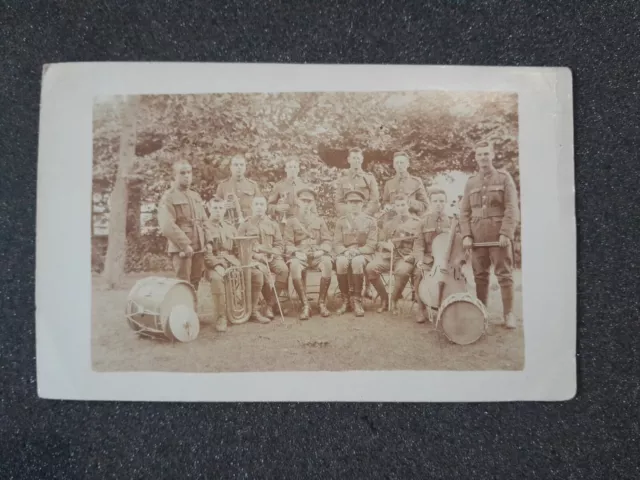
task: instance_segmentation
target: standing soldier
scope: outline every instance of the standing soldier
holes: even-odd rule
[[[505,326],[509,328],[516,328],[516,321],[513,311],[513,283],[512,276],[513,248],[512,243],[516,226],[519,220],[519,211],[517,193],[514,181],[508,172],[495,169],[493,162],[495,155],[493,145],[488,142],[482,142],[475,147],[475,159],[480,170],[468,179],[460,209],[460,223],[464,249],[471,250],[472,264],[476,286],[476,296],[487,306],[490,268],[492,264],[500,286]],[[499,246],[473,248],[474,242],[495,242],[499,242]]]
[[[396,176],[388,180],[385,184],[383,192],[382,202],[385,206],[384,210],[388,211],[387,220],[395,215],[395,210],[393,207],[395,197],[399,194],[403,194],[408,197],[408,202],[409,212],[421,218],[427,212],[428,206],[428,200],[426,191],[423,183],[421,179],[408,173],[408,169],[410,161],[408,154],[401,152],[394,153],[393,164],[396,172]]]
[[[380,233],[376,257],[366,267],[367,277],[378,293],[383,302],[377,313],[387,312],[390,301],[392,310],[396,313],[396,303],[401,297],[405,287],[411,277],[415,264],[413,249],[414,241],[418,234],[421,219],[409,213],[409,200],[405,194],[400,193],[395,195],[394,201],[395,215],[385,223]],[[393,251],[393,266],[394,286],[390,299],[381,278],[381,274],[391,271],[391,251]]]
[[[336,254],[336,268],[338,284],[343,297],[343,304],[337,312],[339,315],[354,309],[356,317],[362,317],[364,313],[361,297],[364,280],[364,269],[366,265],[372,258],[376,248],[378,233],[377,225],[374,218],[362,212],[363,203],[366,197],[360,190],[353,190],[346,193],[344,199],[348,206],[350,211],[347,215],[340,217],[336,223],[334,235],[334,250]],[[350,294],[350,282],[353,288],[353,298]]]
[[[210,204],[211,214],[208,224],[210,240],[207,244],[204,262],[208,270],[212,298],[213,316],[217,331],[222,332],[226,331],[228,322],[226,316],[225,288],[224,281],[226,272],[229,267],[240,267],[240,262],[233,253],[233,239],[236,235],[236,228],[223,219],[226,209],[225,202],[215,198]],[[256,268],[250,268],[251,278],[252,311],[251,316],[256,320],[262,323],[266,323],[270,321],[260,314],[257,307],[265,276]],[[248,295],[249,291],[244,293]]]
[[[331,280],[332,271],[331,244],[331,236],[324,219],[313,213],[312,209],[315,199],[315,193],[309,188],[303,188],[297,191],[298,201],[301,207],[299,214],[288,221],[285,228],[284,240],[286,253],[291,256],[289,263],[289,269],[294,288],[303,305],[300,320],[307,320],[310,316],[310,309],[302,279],[303,272],[310,268],[320,268],[321,274],[318,302],[318,308],[322,317],[328,317],[330,314],[326,306],[326,299]]]
[[[346,204],[345,193],[354,190],[359,191],[362,195],[366,204],[364,211],[367,215],[373,215],[380,209],[379,190],[375,177],[373,175],[362,170],[363,154],[361,148],[353,148],[349,151],[348,160],[350,167],[337,182],[335,205],[336,207],[336,213],[338,217],[348,214],[349,210]]]
[[[289,219],[297,216],[299,209],[296,199],[296,193],[300,188],[310,188],[299,176],[300,166],[298,160],[294,159],[290,159],[285,164],[285,170],[287,178],[276,183],[268,199],[268,213],[271,218],[277,221],[283,234],[286,225]]]
[[[450,228],[450,220],[445,211],[445,207],[447,200],[446,192],[442,188],[433,187],[429,193],[429,199],[432,210],[424,218],[420,227],[420,231],[414,243],[414,256],[416,260],[416,268],[414,274],[414,281],[415,291],[418,292],[418,287],[424,272],[430,272],[434,262],[432,254],[432,244],[435,237],[441,233],[449,232]],[[423,323],[427,317],[426,307],[418,295],[416,295],[419,308],[416,320],[419,323]]]
[[[266,276],[262,291],[267,307],[264,315],[271,320],[274,318],[274,308],[278,308],[278,297],[279,293],[288,289],[288,269],[282,257],[284,248],[282,237],[279,226],[266,215],[267,204],[266,197],[258,196],[253,199],[252,208],[253,215],[240,225],[237,232],[241,236],[259,236],[258,242],[254,248],[253,259],[257,261],[264,266],[263,272]],[[273,291],[269,277],[271,273],[275,273],[275,291]]]
[[[232,158],[230,163],[231,177],[223,181],[218,185],[216,193],[217,198],[226,202],[227,211],[232,210],[237,218],[240,213],[244,220],[251,215],[252,199],[258,196],[262,196],[261,190],[256,182],[245,177],[247,164],[244,155],[237,155]],[[238,221],[243,220],[238,217]],[[240,210],[238,213],[238,206]]]
[[[203,202],[199,194],[190,189],[192,181],[192,166],[185,160],[179,160],[173,164],[174,181],[172,186],[162,197],[158,205],[158,221],[160,230],[168,241],[168,250],[177,278],[190,282],[196,291],[198,290],[199,282],[202,277],[204,268],[204,249],[208,239],[208,232],[205,226],[207,220]]]

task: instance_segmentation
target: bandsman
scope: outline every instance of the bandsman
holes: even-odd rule
[[[300,210],[297,201],[297,191],[303,188],[310,188],[299,176],[300,166],[298,160],[294,159],[288,159],[285,164],[286,178],[276,183],[268,199],[268,213],[271,218],[275,220],[279,225],[283,234],[286,225],[289,219],[297,216]]]
[[[460,208],[460,226],[463,239],[463,247],[471,252],[472,263],[478,299],[487,306],[490,269],[492,265],[500,286],[503,309],[504,323],[507,328],[516,328],[516,321],[513,311],[513,283],[512,274],[514,233],[520,217],[516,187],[512,177],[508,172],[496,169],[493,165],[495,154],[492,143],[482,142],[475,147],[475,159],[478,166],[478,172],[471,176],[466,184]],[[499,247],[474,247],[474,243],[499,242]]]
[[[395,215],[385,223],[380,232],[377,252],[374,259],[366,266],[367,277],[378,293],[382,301],[378,314],[387,311],[391,301],[391,310],[397,314],[396,303],[401,297],[403,291],[412,275],[415,265],[415,260],[413,250],[414,241],[419,233],[420,219],[409,212],[409,199],[404,193],[397,193],[394,198],[394,205]],[[392,256],[393,251],[393,289],[390,299],[381,277],[382,273],[390,272]]]
[[[179,160],[173,164],[174,181],[170,189],[165,192],[158,204],[158,222],[160,230],[168,241],[168,252],[171,258],[176,277],[191,283],[197,292],[204,269],[204,253],[205,245],[209,239],[205,224],[207,217],[203,202],[199,194],[190,188],[192,183],[192,168],[187,160]]]
[[[285,226],[284,240],[286,253],[289,257],[289,270],[294,288],[303,306],[300,316],[300,320],[307,320],[310,316],[310,309],[302,277],[303,273],[309,268],[319,268],[321,273],[318,302],[318,308],[322,317],[328,317],[330,313],[326,305],[326,300],[331,280],[332,273],[331,242],[332,238],[324,219],[311,211],[315,200],[315,193],[309,188],[301,188],[297,193],[297,197],[300,208],[298,215],[290,219]]]
[[[266,215],[267,201],[264,196],[258,196],[253,199],[252,206],[252,216],[240,225],[237,232],[241,236],[259,236],[258,242],[254,246],[253,259],[261,264],[265,279],[262,289],[262,293],[266,304],[265,316],[271,320],[274,318],[274,309],[278,309],[278,295],[288,289],[288,269],[283,259],[284,245],[279,226]],[[270,281],[271,272],[275,275],[274,290]]]
[[[415,291],[418,292],[418,285],[422,278],[422,274],[430,272],[434,262],[434,258],[432,254],[432,244],[435,237],[442,233],[450,232],[450,220],[445,212],[445,208],[447,201],[447,196],[445,191],[438,187],[432,187],[429,192],[429,198],[431,210],[423,219],[420,227],[420,231],[414,243],[413,255],[416,261],[416,268],[414,274],[414,281]],[[426,307],[422,302],[419,295],[415,295],[419,306],[416,322],[420,323],[424,322],[428,317]]]
[[[353,310],[357,317],[362,317],[364,313],[361,298],[364,281],[364,270],[367,263],[373,258],[378,238],[378,231],[377,224],[374,218],[362,212],[365,195],[359,190],[353,190],[346,193],[344,199],[350,210],[348,214],[339,218],[336,224],[334,234],[334,251],[336,255],[336,269],[339,288],[343,298],[343,303],[336,313],[341,314]],[[353,288],[353,297],[350,292],[350,283]]]
[[[337,181],[335,204],[336,212],[339,217],[349,213],[349,209],[346,203],[345,197],[347,192],[354,190],[359,191],[362,195],[366,204],[363,211],[368,215],[374,215],[380,208],[380,200],[379,189],[375,178],[373,175],[362,170],[363,158],[363,151],[359,148],[353,148],[349,150],[348,159],[350,167]]]
[[[205,263],[208,273],[212,297],[213,317],[217,331],[222,332],[227,330],[228,321],[226,315],[225,289],[224,282],[228,267],[240,267],[240,262],[234,254],[234,243],[233,238],[237,236],[236,228],[224,219],[226,208],[225,202],[215,198],[210,204],[211,215],[208,224],[209,235],[210,239],[206,246]],[[250,268],[251,282],[252,307],[251,318],[265,324],[270,320],[262,316],[258,310],[258,302],[264,282],[264,274],[256,268]]]
[[[244,220],[251,215],[252,203],[253,199],[258,196],[262,196],[261,190],[256,182],[245,177],[247,165],[246,158],[242,155],[235,155],[231,160],[230,164],[231,176],[219,184],[216,191],[217,198],[226,202],[227,211],[232,210],[234,217],[238,215],[237,209],[239,205]]]
[[[393,158],[393,165],[397,175],[386,181],[383,192],[382,202],[387,212],[385,221],[392,217],[395,213],[393,206],[395,197],[400,194],[407,196],[408,200],[409,212],[414,215],[421,217],[427,212],[429,203],[426,191],[422,181],[419,177],[408,174],[408,169],[410,162],[408,154],[404,152],[396,152]]]

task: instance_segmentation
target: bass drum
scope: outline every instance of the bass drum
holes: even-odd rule
[[[194,290],[190,283],[178,279],[163,277],[148,277],[138,281],[130,291],[125,311],[128,325],[139,335],[157,339],[162,339],[171,341],[188,342],[195,340],[199,333],[200,325],[196,310],[197,298]]]
[[[447,338],[454,343],[461,345],[468,345],[473,343],[480,339],[486,331],[488,323],[488,315],[486,309],[480,300],[466,292],[462,292],[453,294],[446,298],[438,312],[436,327],[441,326],[444,333]]]

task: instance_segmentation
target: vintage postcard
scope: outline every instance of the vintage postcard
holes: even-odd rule
[[[576,392],[576,243],[574,206],[572,82],[568,68],[427,66],[122,63],[46,64],[43,73],[38,172],[37,248],[37,363],[39,396],[56,399],[165,401],[470,401],[570,400]]]

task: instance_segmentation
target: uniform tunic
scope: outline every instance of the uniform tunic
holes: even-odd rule
[[[359,191],[365,196],[365,204],[363,212],[369,215],[375,214],[380,209],[380,200],[379,189],[375,177],[371,174],[361,170],[354,172],[348,170],[337,180],[335,205],[336,209],[336,213],[338,217],[348,214],[346,203],[344,199],[345,194],[353,189]]]
[[[238,181],[234,177],[230,177],[219,184],[216,193],[216,198],[227,202],[229,195],[233,194],[237,195],[243,216],[246,218],[250,216],[253,198],[257,196],[262,196],[261,190],[256,182],[245,177]]]
[[[268,200],[268,215],[282,225],[282,218],[290,219],[297,216],[299,212],[299,207],[297,201],[296,192],[302,188],[309,188],[311,187],[299,178],[289,179],[287,178],[276,183],[273,188]],[[278,213],[275,208],[280,202],[284,202],[290,206],[289,212],[284,213]]]
[[[382,200],[383,204],[392,204],[398,194],[404,194],[408,196],[409,206],[410,212],[416,215],[420,216],[427,211],[429,202],[426,190],[422,181],[419,177],[408,175],[404,176],[396,175],[385,183]]]
[[[413,253],[416,263],[422,262],[429,267],[433,265],[434,259],[432,255],[432,244],[435,237],[439,234],[449,232],[450,228],[450,218],[443,213],[430,212],[423,220],[420,227],[420,233],[414,243]]]
[[[394,274],[399,275],[405,275],[409,276],[413,270],[415,263],[413,256],[413,245],[420,227],[420,219],[414,215],[396,216],[387,221],[379,234],[379,243],[394,239],[400,239],[393,241],[395,247],[394,254]],[[374,259],[367,267],[367,271],[369,278],[371,278],[390,271],[391,253],[388,249],[379,248]]]
[[[290,257],[294,257],[295,252],[301,252],[308,256],[317,251],[322,250],[326,255],[316,258],[307,257],[307,261],[299,260],[304,268],[318,268],[324,257],[329,257],[332,251],[331,242],[332,238],[324,219],[316,215],[310,215],[309,218],[303,218],[295,217],[288,221],[284,233],[284,242],[286,254]]]
[[[288,276],[288,269],[282,257],[284,249],[284,246],[279,226],[266,215],[262,217],[253,216],[239,226],[238,231],[239,236],[259,236],[258,243],[273,252],[273,256],[268,264],[270,271],[276,275],[276,282],[287,282]]]

